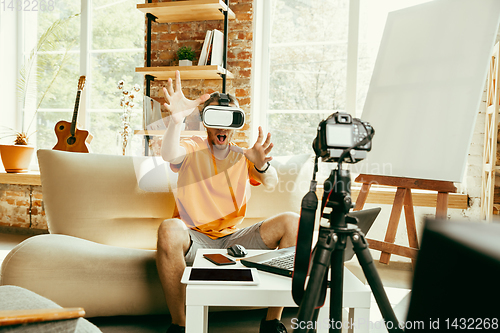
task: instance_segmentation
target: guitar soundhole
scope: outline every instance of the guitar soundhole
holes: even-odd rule
[[[60,131],[64,130],[65,126],[64,125],[60,125],[59,128],[59,130],[62,130]]]
[[[76,140],[76,138],[72,136],[68,138],[67,141],[68,144],[71,145],[75,144]]]

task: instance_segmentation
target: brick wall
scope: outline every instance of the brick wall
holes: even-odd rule
[[[41,186],[19,185],[0,184],[0,227],[17,227],[26,228],[47,230],[47,222],[42,199],[42,193]]]
[[[250,112],[251,108],[251,91],[250,80],[252,72],[253,24],[253,0],[231,0],[229,5],[237,18],[229,21],[228,47],[227,58],[227,69],[234,74],[235,79],[227,80],[226,91],[236,96],[241,108],[245,111],[247,120],[245,126],[236,132],[233,141],[243,147],[247,147],[250,134],[250,126],[252,119]],[[196,58],[193,64],[197,63],[205,37],[206,31],[215,29],[223,31],[223,21],[209,21],[174,23],[152,23],[152,57],[151,66],[178,66],[176,51],[183,46],[191,46],[196,53]],[[182,80],[183,90],[186,97],[193,99],[203,94],[222,90],[222,79],[218,80]],[[164,100],[162,88],[166,85],[166,81],[154,81],[151,86],[151,97],[156,99],[163,104]],[[193,116],[186,120],[186,130],[199,130],[199,124]],[[152,141],[153,154],[158,154],[161,139],[157,138]],[[152,1],[156,2],[169,2],[167,1]],[[165,115],[169,115],[164,108]]]

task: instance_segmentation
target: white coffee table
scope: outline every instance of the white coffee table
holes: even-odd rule
[[[260,282],[259,286],[235,286],[213,285],[188,285],[186,289],[186,333],[208,333],[208,310],[210,306],[281,307],[296,307],[291,294],[291,278],[265,272],[259,271]],[[360,324],[351,331],[358,333],[368,332],[369,322],[371,295],[370,289],[355,277],[349,270],[344,269],[344,283],[343,308],[349,308],[349,321]],[[197,250],[197,252],[193,267],[217,267],[201,256],[205,253],[226,253],[226,250],[208,249]],[[329,310],[329,300],[328,295],[324,306],[320,311],[318,318],[319,327],[318,332],[328,332]],[[249,250],[248,257],[265,252],[260,250]],[[236,265],[226,266],[224,267],[243,267],[239,260]]]

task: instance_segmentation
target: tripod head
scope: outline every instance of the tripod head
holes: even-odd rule
[[[311,188],[315,188],[316,184],[315,180],[318,169],[318,161],[320,156],[324,162],[337,162],[337,168],[332,171],[329,177],[324,183],[324,191],[321,209],[322,217],[329,219],[331,227],[346,227],[345,215],[354,207],[351,197],[351,180],[349,170],[342,169],[343,163],[357,163],[366,157],[366,153],[372,149],[371,141],[375,132],[373,128],[370,124],[352,116],[348,113],[336,112],[320,123],[317,129],[317,135],[312,145],[316,155],[314,173]],[[330,213],[324,213],[325,207],[331,208]]]
[[[350,209],[354,207],[351,196],[351,182],[350,171],[338,168],[331,171],[330,177],[324,181],[324,191],[322,199],[321,212],[321,217],[328,219],[331,227],[336,229],[336,227],[343,228],[347,227],[346,214],[349,213]],[[332,208],[328,214],[324,212],[324,208]]]

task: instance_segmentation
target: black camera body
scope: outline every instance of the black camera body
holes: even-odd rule
[[[313,148],[317,156],[321,157],[323,162],[337,162],[346,149],[350,149],[349,155],[345,156],[344,161],[348,163],[356,163],[366,158],[367,154],[371,149],[371,139],[374,133],[373,129],[369,123],[364,122],[357,118],[353,118],[350,114],[342,112],[337,112],[332,114],[326,119],[319,123],[317,131],[317,135],[313,143]]]

